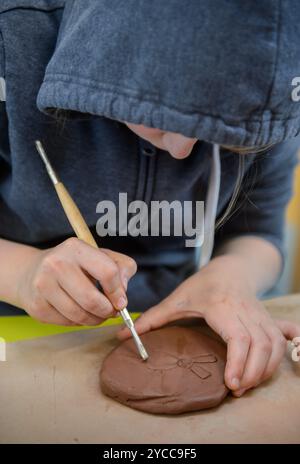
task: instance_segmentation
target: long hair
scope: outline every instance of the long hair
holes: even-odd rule
[[[225,211],[221,217],[217,221],[215,226],[215,230],[218,230],[228,220],[229,220],[236,211],[234,208],[237,202],[238,197],[239,197],[244,176],[245,158],[246,154],[262,154],[271,148],[274,144],[268,144],[258,147],[240,147],[236,146],[222,145],[222,148],[238,154],[239,158],[238,171],[236,181],[232,195],[228,205]]]

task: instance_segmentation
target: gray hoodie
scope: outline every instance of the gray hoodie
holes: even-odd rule
[[[262,237],[274,244],[282,252],[284,213],[290,195],[300,131],[300,103],[292,99],[293,79],[300,74],[300,11],[297,0],[276,1],[272,0],[253,1],[197,0],[158,0],[2,0],[0,6],[0,75],[6,82],[6,101],[0,102],[0,237],[44,248],[54,245],[73,234],[34,147],[34,139],[42,140],[56,169],[78,204],[100,245],[126,253],[136,258],[140,269],[129,288],[130,309],[144,310],[164,297],[196,269],[196,249],[185,248],[186,237],[98,237],[95,228],[98,217],[95,206],[103,199],[118,202],[119,192],[127,192],[128,202],[141,199],[147,203],[153,200],[205,200],[210,175],[212,143],[246,146],[277,144],[263,154],[245,155],[244,180],[234,212],[215,235],[216,247],[227,238],[251,234]],[[136,136],[119,120],[126,121],[181,133],[199,139],[189,158],[179,161]],[[239,156],[227,150],[221,149],[221,186],[216,217],[223,214],[231,198],[238,171]]]

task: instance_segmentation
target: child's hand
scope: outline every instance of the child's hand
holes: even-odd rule
[[[103,249],[99,250],[94,248],[75,238],[70,238],[55,248],[35,253],[27,268],[23,271],[18,291],[20,305],[31,315],[42,322],[64,325],[98,325],[104,320],[116,314],[115,309],[123,309],[127,304],[126,292],[128,280],[136,273],[136,264],[134,260],[124,255]],[[95,286],[94,281],[99,281],[105,294],[102,294]]]
[[[240,396],[247,390],[256,386],[271,376],[279,365],[286,350],[286,337],[290,339],[300,335],[300,326],[287,321],[275,321],[256,298],[252,288],[247,283],[243,277],[243,273],[233,257],[222,256],[214,259],[204,268],[181,284],[173,293],[158,305],[150,309],[136,321],[136,328],[139,334],[158,328],[169,322],[184,318],[203,317],[210,327],[221,336],[227,344],[227,362],[225,372],[225,382],[236,396]],[[124,329],[118,333],[121,339],[129,337],[128,329]]]

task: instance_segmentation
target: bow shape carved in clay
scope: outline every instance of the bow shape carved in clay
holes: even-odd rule
[[[159,350],[152,350],[148,359],[144,365],[149,369],[154,370],[168,370],[180,367],[181,368],[188,369],[201,379],[204,380],[211,376],[211,372],[210,372],[201,365],[204,364],[216,363],[218,360],[216,356],[212,354],[202,354],[192,357],[184,355],[180,356],[177,356],[170,353]],[[133,358],[129,355],[128,357]]]

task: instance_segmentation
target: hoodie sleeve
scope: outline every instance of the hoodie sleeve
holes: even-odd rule
[[[257,154],[253,163],[242,184],[238,199],[233,209],[233,213],[219,230],[216,235],[215,248],[230,239],[248,235],[261,237],[274,245],[278,250],[282,257],[282,263],[284,263],[285,254],[284,233],[286,207],[292,195],[294,170],[298,160],[299,136],[293,140],[278,145],[265,154]]]
[[[186,2],[179,0],[166,1],[156,0],[66,0],[66,6],[55,53],[49,63],[37,102],[40,111],[49,112],[58,109],[69,114],[88,113],[179,133],[212,143],[241,146],[260,146],[271,143],[277,143],[297,135],[300,130],[300,105],[291,99],[292,79],[300,74],[299,48],[300,26],[299,0],[262,0],[257,2],[234,0],[190,0]]]

